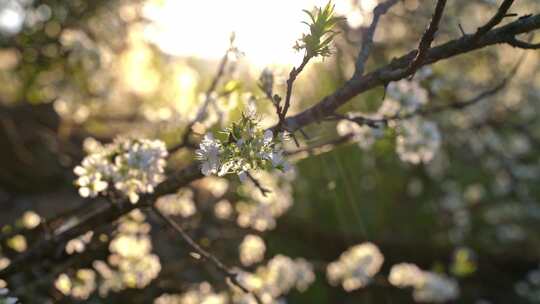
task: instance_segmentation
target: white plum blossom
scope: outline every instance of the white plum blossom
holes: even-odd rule
[[[387,86],[386,91],[387,99],[384,101],[379,113],[388,116],[394,116],[397,114],[403,114],[415,112],[421,107],[428,103],[428,93],[417,81],[411,80],[403,79],[396,82],[392,82]],[[383,106],[388,100],[388,104],[392,104],[392,106]],[[390,111],[391,108],[394,111]]]
[[[108,179],[113,173],[115,169],[106,158],[106,155],[100,153],[98,154],[91,154],[84,158],[80,166],[76,166],[74,169],[74,173],[80,177],[76,181],[76,183],[79,187],[79,194],[83,197],[96,197],[101,192],[107,189],[109,183],[104,179]]]
[[[399,288],[413,287],[413,297],[416,302],[425,303],[445,303],[457,299],[459,296],[459,286],[457,281],[443,274],[421,270],[416,265],[408,263],[401,263],[392,266],[389,277],[389,283]]]
[[[375,275],[379,272],[384,261],[384,257],[376,245],[370,242],[366,242],[349,248],[347,251],[343,252],[338,260],[331,263],[327,266],[327,275],[329,282],[333,285],[337,285],[341,283],[342,287],[347,291],[351,291],[357,289],[367,286]]]
[[[401,160],[413,164],[426,163],[430,162],[435,156],[441,145],[441,136],[438,127],[434,122],[426,121],[418,117],[401,121],[399,127],[399,134],[396,140],[396,150]]]
[[[240,186],[239,190],[245,197],[246,201],[239,201],[236,205],[236,211],[238,212],[237,223],[240,227],[250,227],[260,231],[264,231],[274,229],[276,225],[276,219],[289,210],[293,203],[292,191],[292,187],[290,183],[294,178],[294,171],[290,169],[287,173],[279,175],[273,174],[263,171],[257,171],[253,172],[253,176],[263,185],[267,188],[272,190],[264,196],[257,187],[251,183],[245,183]]]
[[[116,234],[109,244],[109,248],[110,254],[107,259],[108,263],[98,260],[93,262],[93,267],[99,274],[101,278],[101,282],[99,288],[100,295],[105,296],[111,291],[120,291],[127,288],[144,288],[157,277],[161,270],[161,264],[158,256],[152,253],[152,244],[150,234],[151,226],[145,220],[145,216],[140,210],[136,209],[127,215],[121,218]]]
[[[283,255],[278,255],[269,260],[266,265],[258,267],[255,273],[250,273],[242,271],[238,271],[238,277],[240,282],[250,290],[258,295],[262,302],[270,304],[285,303],[281,297],[289,292],[294,288],[301,292],[305,291],[315,280],[315,274],[312,265],[303,258],[293,259]],[[233,303],[257,303],[252,296],[241,293],[237,290],[233,288]]]
[[[201,161],[201,172],[206,176],[214,174],[218,174],[220,166],[220,160],[219,158],[221,146],[220,142],[214,138],[213,134],[209,133],[210,134],[206,134],[200,144],[199,149],[195,151],[197,156]]]
[[[424,272],[424,277],[423,284],[415,288],[413,292],[413,297],[415,301],[425,303],[444,303],[455,299],[459,297],[459,287],[456,281],[445,275],[432,272]]]
[[[177,216],[181,216],[185,218],[189,217],[195,214],[197,210],[193,199],[194,195],[192,189],[184,188],[180,190],[175,194],[165,195],[159,198],[156,202],[156,206],[163,212],[169,215]]]
[[[229,304],[227,294],[223,292],[218,293],[214,291],[211,285],[207,282],[203,282],[191,287],[184,293],[178,295],[170,294],[164,294],[154,300],[154,304],[194,304],[198,303],[205,304]]]
[[[243,114],[241,120],[225,130],[223,139],[216,138],[210,133],[206,134],[200,144],[199,149],[196,150],[196,156],[201,162],[201,171],[205,176],[213,175],[222,176],[228,174],[237,174],[241,181],[247,181],[249,171],[279,169],[277,170],[286,171],[290,169],[290,165],[283,156],[283,150],[282,146],[283,138],[282,134],[275,134],[270,130],[263,130],[259,125],[260,123],[256,116],[254,111],[251,106],[249,112]]]
[[[421,284],[423,272],[417,265],[410,263],[401,263],[392,266],[388,279],[389,283],[393,285],[400,288],[408,287],[412,287]]]
[[[97,283],[96,282],[96,273],[91,269],[80,269],[71,277],[65,273],[61,273],[56,279],[54,284],[57,290],[63,294],[71,297],[77,300],[87,300],[94,291],[95,291]]]
[[[87,149],[90,154],[85,157],[79,166],[74,167],[74,173],[78,176],[76,183],[79,187],[79,194],[83,197],[94,197],[113,187],[128,197],[133,204],[139,200],[139,193],[152,193],[155,187],[165,179],[164,168],[166,163],[167,151],[164,143],[158,140],[118,138],[112,144],[102,145],[94,141],[91,145],[87,145]]]
[[[263,239],[259,236],[250,234],[245,236],[239,247],[240,259],[241,263],[245,266],[250,266],[263,260],[265,251],[266,251],[266,246]]]
[[[370,148],[375,143],[376,139],[382,137],[383,133],[382,129],[371,127],[367,125],[359,125],[358,123],[345,119],[339,121],[336,127],[338,135],[343,136],[352,135],[352,140],[358,144],[361,149],[366,150]]]

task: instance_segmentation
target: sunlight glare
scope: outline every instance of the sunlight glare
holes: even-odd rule
[[[302,13],[302,9],[310,8],[316,5],[320,6],[326,4],[327,0],[297,0],[293,1],[281,0],[269,1],[253,0],[249,1],[243,0],[216,1],[206,0],[189,1],[173,0],[163,0],[158,3],[154,1],[149,3],[145,8],[145,15],[154,23],[148,28],[147,35],[148,39],[156,44],[165,52],[172,55],[185,56],[191,56],[209,59],[216,59],[221,57],[227,47],[230,34],[235,31],[237,39],[237,45],[251,63],[258,66],[297,64],[300,60],[302,55],[291,49],[295,42],[306,30],[306,26],[300,22],[307,17]]]

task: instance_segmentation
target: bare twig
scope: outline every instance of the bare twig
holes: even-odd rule
[[[183,240],[204,259],[210,261],[225,277],[229,279],[231,283],[240,289],[244,292],[250,294],[256,299],[257,303],[263,304],[258,295],[252,292],[246,287],[239,282],[237,278],[238,274],[232,271],[222,262],[215,256],[198,245],[187,233],[182,227],[175,222],[172,218],[165,214],[154,205],[152,205],[152,210],[176,232],[180,235]]]
[[[364,29],[362,37],[362,46],[358,57],[356,61],[356,69],[354,75],[361,75],[364,73],[365,65],[369,57],[373,43],[373,38],[381,16],[385,14],[391,7],[397,3],[397,0],[388,0],[380,3],[374,8],[373,13],[373,18],[371,23],[368,28]]]
[[[289,75],[287,82],[286,96],[285,99],[283,109],[279,116],[279,124],[282,128],[287,127],[284,125],[286,116],[290,106],[290,102],[292,95],[293,86],[295,81],[297,77],[303,70],[311,58],[306,55],[303,59],[301,63],[298,68],[293,67]]]
[[[475,41],[492,29],[502,21],[506,16],[508,11],[512,5],[514,1],[515,0],[504,0],[497,12],[486,24],[478,28],[474,35],[473,34],[473,38]]]
[[[223,57],[222,57],[215,75],[214,76],[210,85],[206,91],[205,95],[205,99],[202,106],[199,109],[196,115],[186,126],[185,131],[179,144],[174,146],[169,149],[169,153],[171,154],[183,148],[188,147],[194,147],[189,141],[189,137],[192,133],[192,127],[203,118],[203,116],[206,112],[210,104],[214,99],[211,94],[216,91],[217,86],[219,82],[223,76],[228,62],[229,55],[233,49],[233,40],[231,40],[231,44],[225,53]]]
[[[531,43],[520,40],[514,37],[512,37],[506,42],[511,46],[523,49],[540,49],[540,43]]]
[[[436,7],[430,22],[420,41],[416,55],[414,59],[409,65],[408,69],[408,73],[413,74],[420,67],[426,56],[428,51],[429,50],[434,39],[441,19],[443,14],[446,3],[446,0],[438,0],[436,6]]]
[[[251,173],[247,172],[247,175],[248,177],[259,190],[260,191],[262,195],[266,197],[272,191],[262,185],[259,180],[256,179]]]

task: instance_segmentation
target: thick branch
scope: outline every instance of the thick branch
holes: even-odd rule
[[[411,74],[407,68],[416,56],[416,51],[412,51],[405,55],[395,60],[391,63],[372,72],[361,77],[352,78],[332,94],[327,96],[318,103],[296,115],[288,118],[286,123],[291,131],[293,131],[312,123],[320,121],[325,117],[333,114],[338,108],[346,103],[354,97],[375,87],[382,86],[391,81],[398,80],[408,76]],[[506,43],[511,37],[536,30],[540,29],[540,15],[535,15],[529,17],[520,19],[488,32],[479,39],[473,39],[473,35],[467,35],[455,40],[450,41],[441,45],[428,50],[424,60],[420,66],[426,65],[458,55],[480,49],[484,47],[501,43]]]

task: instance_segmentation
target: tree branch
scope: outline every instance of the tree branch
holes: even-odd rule
[[[320,121],[325,117],[333,114],[338,108],[346,103],[354,97],[373,88],[384,85],[388,82],[401,79],[410,75],[410,71],[407,68],[416,56],[416,51],[412,51],[387,65],[363,76],[349,80],[332,94],[325,97],[320,102],[297,114],[286,119],[291,132],[310,124]],[[511,37],[536,30],[540,29],[540,15],[536,15],[526,18],[520,19],[488,32],[479,39],[473,39],[473,35],[467,35],[455,40],[450,41],[436,47],[430,48],[425,55],[425,60],[421,63],[419,67],[482,48],[488,46],[507,42]]]
[[[506,18],[507,12],[512,5],[514,1],[515,0],[504,0],[497,12],[486,24],[478,28],[476,32],[473,36],[473,39],[478,39],[492,29],[502,21],[505,16]]]
[[[360,76],[364,73],[365,65],[369,57],[373,43],[373,38],[381,16],[385,14],[391,7],[397,3],[397,0],[388,0],[388,1],[380,3],[374,8],[373,13],[373,19],[369,27],[363,31],[362,40],[362,46],[358,57],[356,61],[356,69],[354,75],[356,76]]]
[[[514,37],[512,37],[506,42],[510,45],[517,48],[526,49],[540,49],[540,43],[531,43],[520,40]]]
[[[237,278],[238,274],[232,271],[222,262],[215,256],[198,245],[186,232],[186,231],[171,218],[167,215],[162,212],[154,204],[152,207],[153,212],[155,213],[165,222],[176,232],[180,235],[185,242],[203,258],[209,261],[216,266],[216,267],[225,277],[229,279],[231,283],[242,290],[242,291],[251,295],[256,299],[257,303],[263,304],[258,296],[240,283]]]
[[[446,0],[438,0],[436,6],[434,13],[430,22],[420,41],[416,55],[413,61],[409,64],[408,69],[408,74],[414,74],[416,70],[420,67],[427,54],[427,52],[430,48],[433,41],[443,14],[446,3]]]

